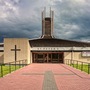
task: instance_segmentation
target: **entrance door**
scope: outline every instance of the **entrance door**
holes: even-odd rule
[[[48,53],[44,52],[42,53],[40,52],[36,53],[33,53],[32,55],[33,59],[33,63],[63,63],[63,53],[55,52],[46,52]]]
[[[64,56],[63,55],[65,54],[61,53],[59,55],[59,62],[62,63],[63,63]]]
[[[59,62],[59,57],[58,53],[52,53],[52,63],[56,63]]]
[[[52,63],[63,63],[63,53],[52,53]]]
[[[43,63],[44,62],[44,58],[43,60],[44,56],[43,54],[37,54],[37,62],[39,63]]]

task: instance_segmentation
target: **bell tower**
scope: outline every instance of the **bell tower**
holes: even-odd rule
[[[42,10],[42,34],[41,38],[53,38],[53,21],[54,13],[51,9],[50,7],[50,14],[47,18],[46,13],[46,9],[45,7],[43,12]]]

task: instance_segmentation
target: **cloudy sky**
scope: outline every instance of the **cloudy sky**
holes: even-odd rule
[[[2,42],[3,38],[6,37],[11,37],[16,38],[14,37],[20,38],[18,37],[32,38],[36,38],[40,37],[42,28],[41,21],[41,13],[46,6],[47,10],[47,14],[49,11],[50,6],[54,12],[54,36],[57,38],[73,40],[89,42],[90,40],[90,0],[0,0],[0,42]]]

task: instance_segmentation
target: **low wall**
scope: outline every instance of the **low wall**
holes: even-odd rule
[[[76,60],[84,62],[86,62],[90,63],[90,57],[84,57],[82,56],[82,52],[72,52],[72,55],[71,52],[64,52],[64,60],[67,59],[71,59],[72,57],[72,60]]]

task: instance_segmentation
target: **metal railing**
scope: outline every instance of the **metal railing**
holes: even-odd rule
[[[16,61],[12,62],[4,63],[0,63],[0,77],[2,77],[7,74],[11,73],[11,72],[16,70],[27,65],[27,60],[20,60],[18,61],[14,62]]]
[[[74,60],[66,59],[65,62],[65,64],[72,66],[77,69],[78,69],[87,73],[90,74],[90,63],[86,62],[78,61],[79,60]]]

